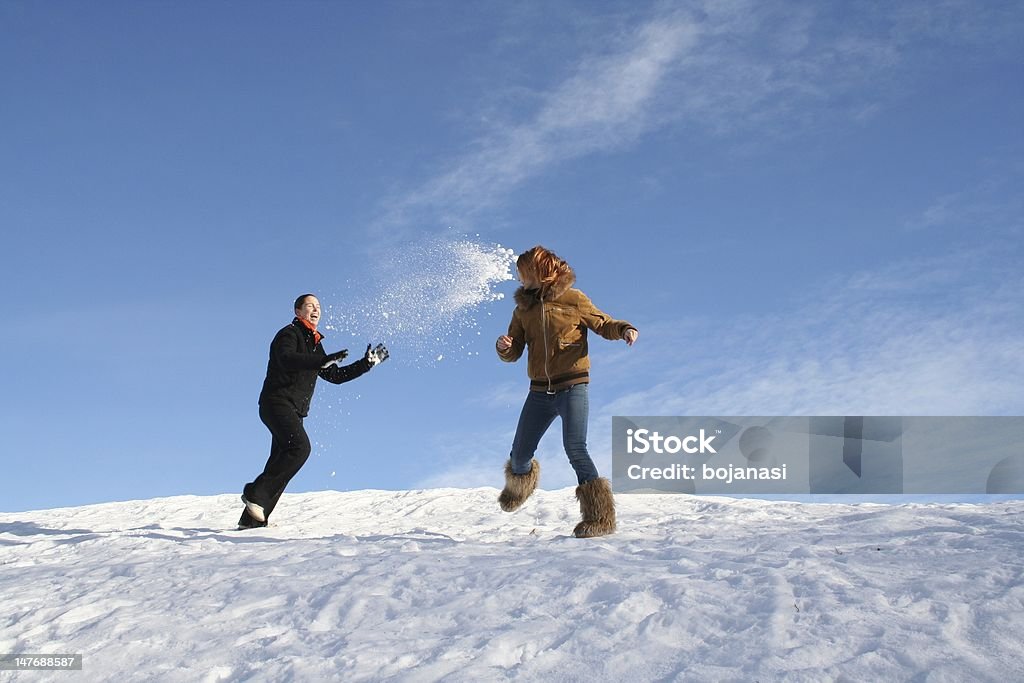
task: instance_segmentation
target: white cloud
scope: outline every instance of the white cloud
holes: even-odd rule
[[[601,409],[602,419],[615,415],[774,415],[869,414],[923,415],[1018,414],[1024,410],[1024,304],[1024,277],[1012,269],[1012,258],[996,255],[993,250],[976,250],[933,259],[904,262],[872,272],[863,272],[823,286],[790,310],[741,321],[723,321],[698,335],[663,343],[648,331],[646,342],[659,347],[649,353],[671,359],[661,380],[647,388],[629,393]]]
[[[1006,33],[1005,26],[1020,26],[1021,12],[960,2],[922,2],[879,7],[767,5],[749,0],[715,0],[662,12],[629,29],[603,27],[589,44],[611,46],[582,55],[560,83],[537,94],[524,82],[495,84],[495,90],[528,92],[531,111],[517,120],[499,121],[447,161],[437,175],[387,201],[377,227],[395,227],[427,213],[430,223],[456,223],[505,201],[516,188],[560,164],[592,154],[624,149],[649,132],[670,126],[704,135],[734,136],[750,133],[745,140],[732,141],[740,149],[793,137],[819,121],[838,115],[851,122],[864,122],[882,110],[887,100],[909,96],[906,73],[946,46],[978,43],[986,26],[995,37]],[[563,70],[564,64],[552,64],[552,70]]]
[[[973,235],[988,234],[1019,235],[1024,225],[1024,199],[1018,189],[1024,179],[1024,168],[1018,163],[1003,164],[997,169],[989,169],[993,174],[981,181],[939,196],[917,216],[906,222],[904,227],[909,230],[927,230],[946,229],[970,231]]]
[[[596,151],[618,147],[633,140],[650,126],[649,107],[671,65],[696,41],[696,28],[685,19],[674,18],[650,22],[639,29],[622,52],[583,58],[574,73],[544,98],[535,116],[526,122],[501,127],[475,142],[472,150],[455,159],[444,172],[419,188],[392,202],[383,223],[402,223],[412,209],[431,207],[451,219],[458,213],[471,213],[493,204],[525,180],[542,172],[552,165]]]

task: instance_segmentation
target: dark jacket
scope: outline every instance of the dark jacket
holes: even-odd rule
[[[571,271],[551,285],[542,290],[518,288],[514,296],[516,305],[507,333],[513,340],[511,348],[497,352],[502,361],[515,362],[528,349],[527,371],[533,391],[557,391],[576,384],[589,382],[590,363],[588,354],[587,331],[591,330],[606,339],[621,340],[626,331],[634,328],[629,322],[614,319],[597,309],[587,296],[571,286],[575,283],[575,274]]]
[[[271,343],[267,373],[259,399],[259,405],[273,403],[291,405],[302,418],[307,415],[318,376],[336,385],[360,376],[371,368],[365,358],[346,366],[332,366],[326,370],[321,368],[327,355],[322,346],[322,339],[317,341],[312,331],[306,328],[297,317],[292,323],[279,331]]]

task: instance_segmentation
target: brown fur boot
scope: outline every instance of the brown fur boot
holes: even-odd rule
[[[538,483],[540,466],[537,460],[533,458],[530,472],[523,474],[517,474],[512,471],[511,460],[507,461],[505,468],[505,486],[498,499],[501,509],[507,512],[512,512],[519,509],[536,488]]]
[[[614,500],[610,483],[607,478],[601,477],[579,485],[576,489],[576,497],[579,501],[580,505],[582,520],[574,529],[574,535],[579,538],[586,538],[606,535],[613,533],[616,529],[616,518]]]

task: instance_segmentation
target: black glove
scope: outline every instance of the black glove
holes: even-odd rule
[[[340,366],[341,362],[347,357],[348,353],[347,348],[334,353],[326,355],[325,360],[321,367],[322,369],[326,369],[333,365],[334,366]]]
[[[370,368],[371,368],[384,361],[389,357],[389,353],[386,347],[381,342],[375,347],[371,348],[372,345],[368,344],[364,358],[369,364]]]

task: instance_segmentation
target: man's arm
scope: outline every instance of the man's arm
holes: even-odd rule
[[[364,357],[358,361],[346,366],[341,366],[335,362],[327,364],[320,369],[318,376],[334,384],[340,384],[357,378],[388,358],[390,354],[384,344],[379,344],[375,347],[368,345]]]
[[[321,368],[318,374],[319,377],[334,384],[340,384],[354,379],[366,373],[372,367],[367,360],[364,358],[345,366],[331,365],[326,368]]]

